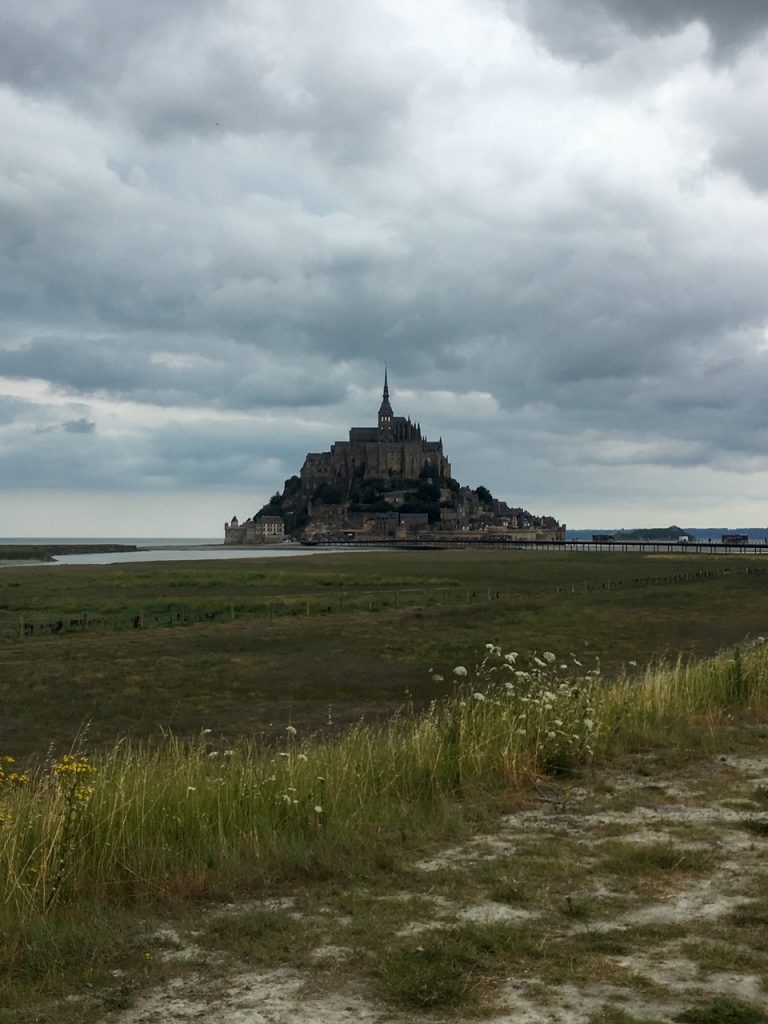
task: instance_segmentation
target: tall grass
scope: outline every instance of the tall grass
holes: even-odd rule
[[[488,644],[477,667],[456,666],[445,681],[446,697],[418,716],[405,713],[382,729],[358,726],[336,742],[304,742],[289,725],[280,750],[244,744],[231,749],[213,747],[208,734],[186,744],[170,736],[160,748],[120,742],[91,761],[78,750],[68,759],[38,766],[28,782],[6,764],[0,775],[0,926],[15,938],[5,950],[8,959],[55,920],[66,920],[72,908],[88,906],[107,914],[113,908],[254,887],[264,880],[297,875],[342,875],[392,863],[404,846],[449,827],[471,801],[461,799],[516,787],[541,774],[570,774],[588,760],[657,739],[662,732],[710,734],[730,712],[763,708],[768,692],[768,654],[764,648],[694,664],[650,669],[643,675],[604,685],[597,667],[585,668],[571,655],[565,662],[546,651],[527,660]]]

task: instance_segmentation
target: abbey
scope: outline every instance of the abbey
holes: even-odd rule
[[[353,479],[383,479],[395,477],[405,480],[415,480],[423,476],[438,478],[451,478],[451,467],[443,452],[442,438],[437,441],[429,441],[422,436],[420,424],[411,422],[410,418],[394,416],[389,397],[387,374],[385,369],[383,396],[378,413],[377,426],[350,428],[348,440],[335,442],[327,452],[308,454],[300,473],[303,488],[309,492],[322,483],[335,484]]]
[[[433,442],[423,437],[420,423],[393,414],[385,369],[383,394],[375,426],[351,427],[347,439],[334,442],[328,451],[308,453],[299,474],[286,479],[282,492],[276,493],[255,515],[241,523],[235,516],[225,527],[225,544],[249,544],[280,543],[285,536],[308,543],[360,542],[371,543],[417,539],[441,545],[466,542],[563,540],[566,529],[550,516],[538,516],[494,498],[486,487],[469,488],[454,480],[441,438]]]

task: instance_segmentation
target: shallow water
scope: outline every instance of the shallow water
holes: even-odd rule
[[[100,565],[124,563],[193,560],[222,560],[294,557],[315,554],[349,552],[350,548],[305,547],[298,544],[285,544],[255,548],[235,546],[224,546],[223,541],[207,538],[0,538],[0,545],[120,544],[137,546],[138,551],[89,553],[54,556],[54,561],[36,562],[29,560],[10,560],[0,561],[0,567],[39,565]]]

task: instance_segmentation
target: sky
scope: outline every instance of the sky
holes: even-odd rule
[[[394,412],[418,420],[428,438],[442,437],[456,479],[574,527],[768,525],[768,103],[768,3],[756,0],[418,0],[2,0],[0,30],[0,536],[222,536],[224,520],[251,515],[300,468],[306,452],[326,450],[352,426],[375,424],[386,363]]]

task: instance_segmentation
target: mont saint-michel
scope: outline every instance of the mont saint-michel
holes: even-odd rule
[[[565,527],[550,516],[538,516],[493,497],[488,488],[463,486],[452,477],[451,466],[444,451],[442,437],[433,442],[424,436],[420,423],[393,413],[386,370],[376,426],[350,427],[348,439],[334,442],[328,451],[307,454],[299,475],[289,477],[280,491],[254,515],[241,522],[234,516],[225,526],[225,545],[278,542],[288,535],[309,542],[366,542],[420,539],[449,544],[473,539],[564,540]]]

